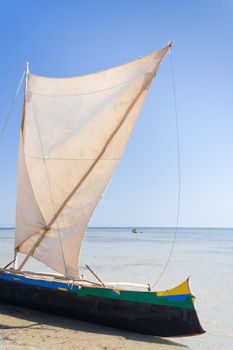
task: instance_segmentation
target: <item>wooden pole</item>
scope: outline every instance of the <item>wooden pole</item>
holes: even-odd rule
[[[88,269],[95,277],[102,285],[102,286],[106,288],[106,286],[96,274],[86,263],[87,270]]]

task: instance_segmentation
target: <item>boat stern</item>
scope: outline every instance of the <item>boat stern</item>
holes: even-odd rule
[[[164,308],[164,316],[165,316],[169,325],[168,329],[163,329],[164,336],[189,336],[201,334],[205,333],[205,332],[200,323],[196,312],[194,303],[196,298],[192,293],[190,287],[189,278],[174,288],[168,290],[156,292],[156,295],[159,299],[161,304],[168,307],[167,314]],[[170,323],[169,320],[173,320]]]

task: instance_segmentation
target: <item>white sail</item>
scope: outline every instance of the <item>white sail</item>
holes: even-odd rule
[[[90,218],[109,182],[117,166],[128,141],[151,83],[163,58],[169,49],[169,45],[161,50],[134,62],[98,73],[80,77],[59,79],[29,75],[25,106],[25,115],[22,133],[21,150],[19,160],[19,173],[15,246],[16,250],[33,257],[49,266],[56,271],[74,279],[78,274],[78,259],[83,237]]]

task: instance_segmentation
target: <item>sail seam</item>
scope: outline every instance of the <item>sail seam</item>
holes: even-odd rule
[[[47,157],[45,156],[44,158],[42,157],[31,155],[25,155],[26,157],[39,159],[54,160],[61,160],[61,161],[65,160],[70,161],[68,160],[72,161],[74,160],[81,161],[93,161],[97,158],[61,158],[51,157]],[[99,160],[104,161],[108,161],[108,160],[112,161],[116,161],[120,159],[121,158],[102,158]]]
[[[83,92],[74,94],[45,94],[41,93],[31,90],[28,91],[32,94],[34,94],[39,96],[50,97],[73,97],[87,95],[95,94],[107,91],[127,84],[135,80],[144,75],[144,73],[142,73],[135,76],[135,77],[126,81],[112,86],[104,89],[99,90],[95,90],[87,92]],[[148,72],[152,74],[153,74],[153,70],[152,72]]]

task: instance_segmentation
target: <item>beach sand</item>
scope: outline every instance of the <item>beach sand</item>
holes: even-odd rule
[[[5,304],[0,304],[0,350],[7,350],[15,349],[20,350],[52,349],[57,350],[64,349],[97,350],[116,350],[120,349],[139,350],[180,350],[186,348],[185,346],[169,340],[152,336],[147,336],[125,331],[118,330],[89,323],[71,319],[59,316],[22,308]]]

